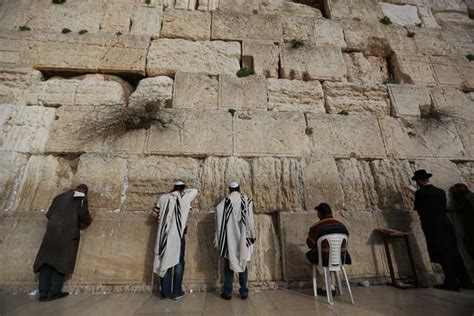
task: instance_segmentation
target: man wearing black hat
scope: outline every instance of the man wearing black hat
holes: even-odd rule
[[[422,228],[425,235],[428,250],[431,262],[439,263],[442,267],[445,277],[444,283],[439,285],[435,285],[435,288],[452,291],[460,291],[460,287],[465,288],[472,288],[472,284],[457,245],[454,228],[447,216],[446,199],[445,191],[430,184],[429,179],[433,175],[422,169],[415,172],[412,178],[418,184],[419,188],[415,193],[415,199],[414,208],[418,212],[420,219]]]

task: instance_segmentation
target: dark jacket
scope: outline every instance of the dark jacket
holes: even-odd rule
[[[454,210],[457,214],[462,219],[464,235],[463,240],[464,245],[470,256],[474,259],[474,193],[469,192],[460,199],[454,201]]]
[[[53,266],[59,272],[65,274],[72,274],[74,270],[80,237],[80,230],[89,226],[93,219],[89,216],[88,202],[87,198],[74,197],[74,191],[71,190],[58,195],[54,199],[46,215],[48,219],[47,229],[45,234],[34,264],[34,273],[38,272],[41,265],[46,264]]]
[[[450,254],[453,249],[457,249],[457,245],[455,235],[454,228],[447,216],[446,201],[446,196],[445,191],[430,184],[428,184],[416,191],[414,207],[418,213],[420,218],[422,228],[425,235],[429,255],[432,262],[441,263],[443,258],[450,255]]]

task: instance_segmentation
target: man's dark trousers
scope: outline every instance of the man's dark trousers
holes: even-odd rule
[[[41,298],[46,298],[52,296],[59,295],[62,291],[63,284],[65,279],[65,275],[59,272],[53,267],[47,264],[43,264],[39,270],[39,293]]]

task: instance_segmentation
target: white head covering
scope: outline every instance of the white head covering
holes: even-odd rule
[[[234,189],[234,188],[238,188],[239,186],[239,185],[238,181],[234,181],[236,180],[232,181],[229,185],[229,188]]]
[[[177,186],[181,186],[186,184],[182,181],[180,180],[177,180],[174,185]]]

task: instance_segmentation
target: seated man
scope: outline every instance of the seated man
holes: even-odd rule
[[[315,208],[318,212],[319,221],[311,226],[306,241],[307,245],[311,250],[306,253],[308,260],[313,264],[318,264],[319,262],[317,244],[319,238],[329,234],[343,234],[350,235],[344,224],[333,218],[331,209],[329,205],[325,203],[321,203]],[[321,244],[322,261],[324,267],[328,265],[329,251],[330,251],[328,242],[326,241]],[[347,250],[345,242],[344,242],[341,249],[341,258],[343,264],[351,264],[351,258]]]

